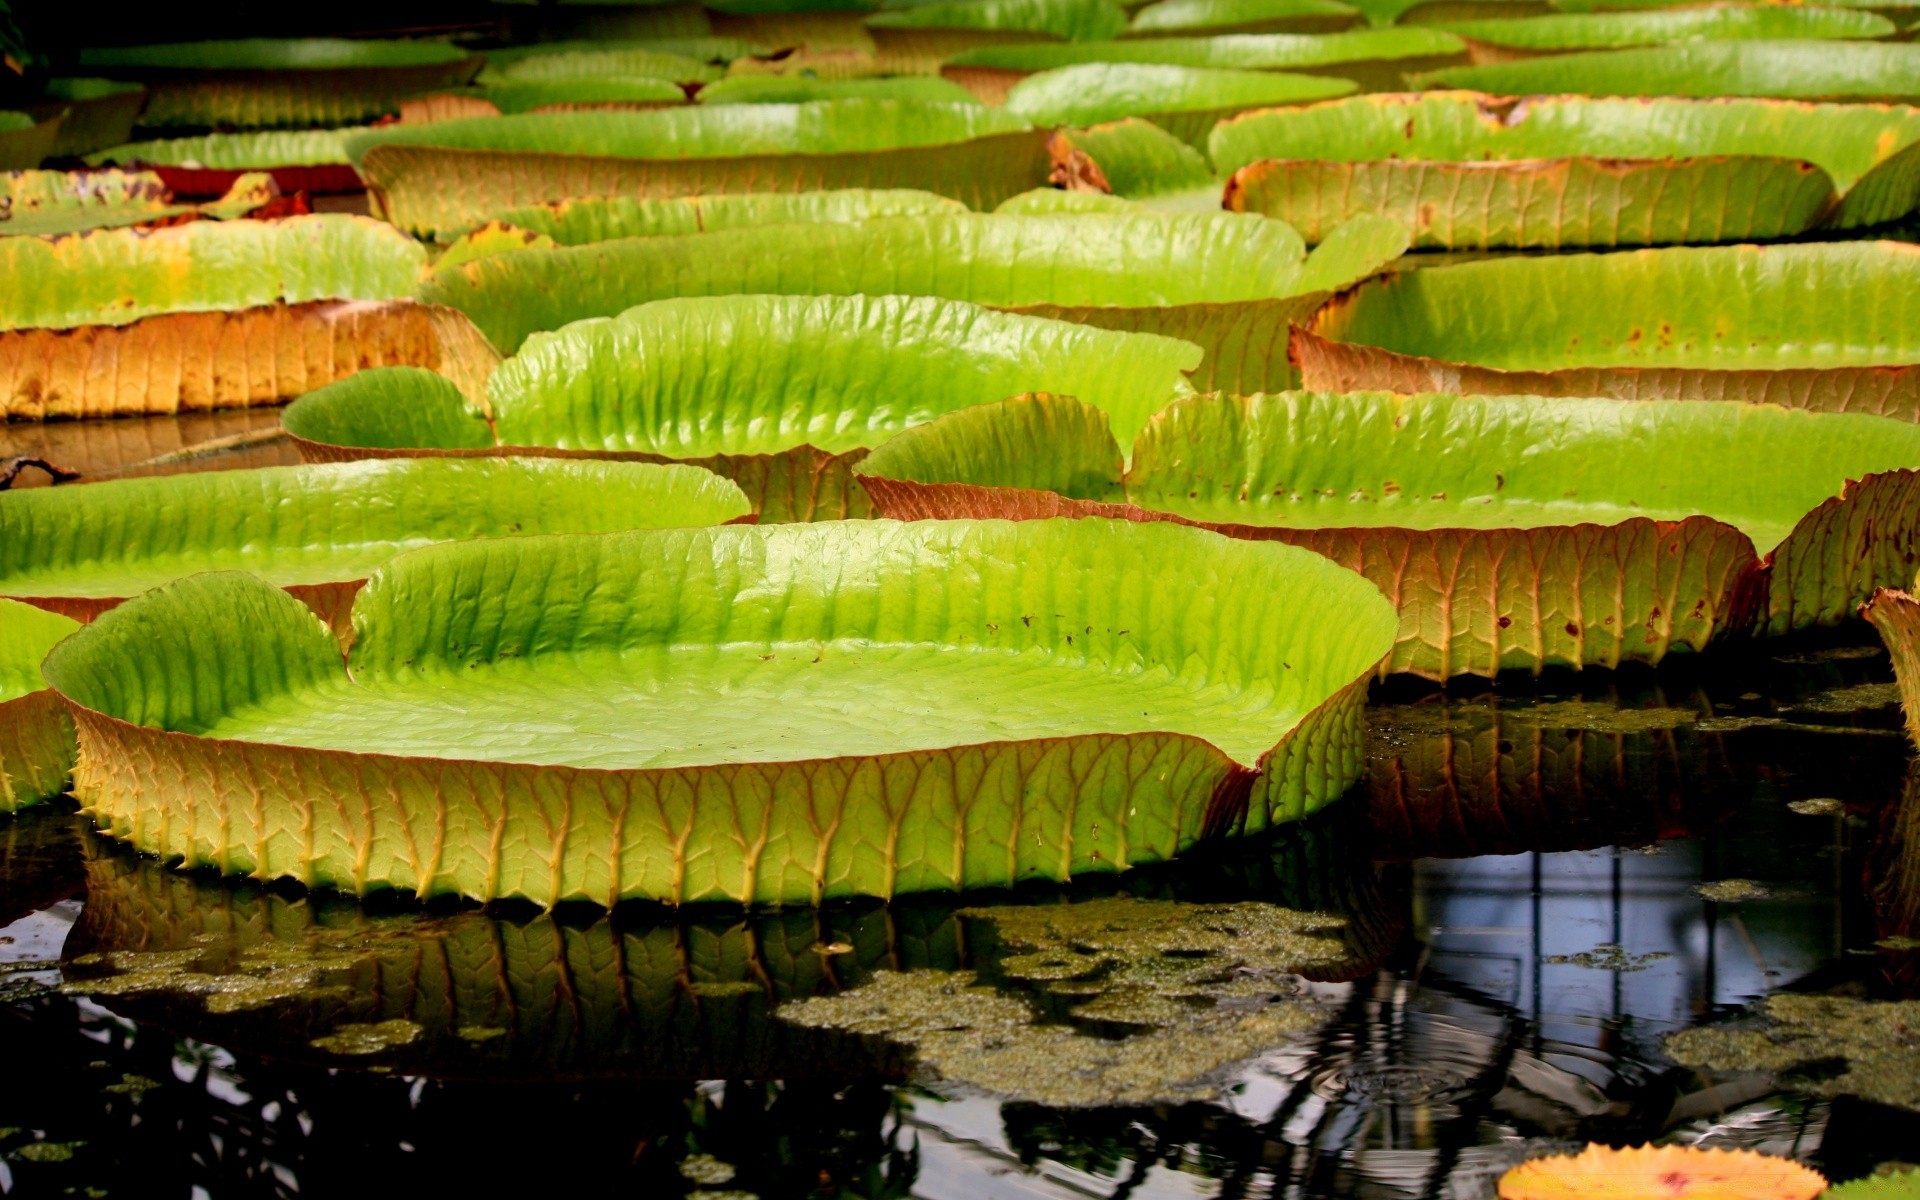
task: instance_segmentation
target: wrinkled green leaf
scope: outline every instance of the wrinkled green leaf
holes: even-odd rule
[[[510,82],[549,82],[625,78],[649,78],[683,84],[710,82],[724,77],[725,70],[696,58],[649,49],[582,49],[562,52],[543,53],[513,60],[501,66],[491,58],[483,82],[490,84]]]
[[[1347,28],[1360,17],[1357,9],[1338,0],[1157,0],[1133,13],[1128,33],[1140,36],[1291,32],[1295,33],[1326,32]]]
[[[1355,85],[1349,80],[1275,72],[1211,69],[1155,64],[1089,63],[1033,74],[1014,85],[1002,107],[1038,126],[1063,125],[1085,126],[1138,116],[1197,146],[1204,146],[1208,132],[1221,120],[1246,110],[1328,99],[1353,93]]]
[[[145,102],[146,90],[141,84],[86,77],[57,77],[48,79],[42,90],[43,99],[29,106],[31,114],[42,121],[64,110],[66,114],[50,154],[54,156],[77,156],[130,140],[132,127]]]
[[[274,199],[271,177],[261,174],[243,175],[224,198],[204,205],[174,203],[165,182],[156,174],[101,169],[87,172],[25,171],[0,174],[0,236],[50,236],[163,221],[192,213],[220,220],[242,217]]]
[[[1020,118],[982,105],[872,99],[844,99],[806,103],[697,106],[650,111],[543,114],[384,127],[350,137],[347,148],[397,224],[423,235],[464,229],[503,209],[585,195],[632,194],[652,197],[746,191],[805,191],[862,186],[919,186],[987,206],[1044,180],[1044,138]]]
[[[1090,128],[1060,131],[1053,144],[1057,156],[1063,151],[1084,153],[1116,197],[1166,210],[1219,211],[1223,187],[1198,149],[1152,122],[1135,117]],[[1031,198],[1024,205],[1004,206],[998,211],[1034,211]],[[1102,193],[1079,191],[1072,195],[1098,198]],[[1095,200],[1096,207],[1106,207],[1104,200]]]
[[[1157,63],[1193,67],[1268,70],[1327,68],[1331,74],[1350,74],[1333,69],[1377,62],[1394,71],[1414,69],[1433,60],[1452,60],[1464,53],[1464,43],[1453,35],[1429,28],[1354,30],[1322,35],[1234,35],[1200,38],[1141,38],[1099,43],[998,46],[970,50],[954,57],[949,65],[1021,71],[1037,71],[1090,62]]]
[[[196,222],[152,231],[102,230],[80,237],[49,240],[14,238],[0,242],[0,279],[5,281],[0,330],[89,325],[123,325],[157,313],[219,310],[321,299],[389,299],[410,295],[426,257],[420,247],[389,227],[363,217],[315,215],[270,222]]]
[[[385,887],[493,898],[785,902],[1058,879],[1167,858],[1208,834],[1256,830],[1320,808],[1358,775],[1363,681],[1390,643],[1394,614],[1369,584],[1312,553],[1233,542],[1194,530],[1119,522],[856,522],[476,542],[421,550],[380,570],[356,602],[350,683],[333,638],[293,600],[247,576],[217,573],[180,581],[113,610],[55,650],[46,676],[79,706],[88,755],[75,794],[96,819],[151,852],[362,892]],[[431,848],[410,830],[445,820]],[[382,802],[340,805],[341,788]],[[257,819],[220,819],[236,803]]]
[[[1623,245],[1780,237],[1826,223],[1849,226],[1897,220],[1920,203],[1913,146],[1920,141],[1920,110],[1894,107],[1804,104],[1769,100],[1597,99],[1549,96],[1517,103],[1469,93],[1433,93],[1416,96],[1366,96],[1331,104],[1248,114],[1217,126],[1208,144],[1216,166],[1234,177],[1228,206],[1289,220],[1309,238],[1359,212],[1393,216],[1415,230],[1417,244],[1442,247]]]
[[[1695,42],[1649,48],[1586,52],[1470,67],[1450,67],[1421,74],[1410,81],[1417,87],[1443,86],[1510,95],[1579,93],[1604,96],[1745,96],[1813,100],[1884,100],[1898,102],[1920,98],[1920,45],[1896,43],[1747,40]]]
[[[1176,402],[1149,422],[1123,472],[1119,449],[1098,415],[1073,402],[1048,398],[974,407],[899,434],[859,466],[883,514],[913,517],[1162,514],[1257,539],[1278,538],[1317,549],[1372,578],[1401,608],[1401,635],[1391,668],[1437,678],[1511,668],[1649,661],[1746,629],[1763,612],[1745,597],[1766,593],[1764,553],[1796,567],[1775,589],[1793,588],[1800,603],[1848,610],[1865,597],[1857,571],[1879,571],[1870,539],[1833,538],[1820,522],[1854,480],[1877,476],[1900,486],[1920,463],[1920,426],[1861,415],[1796,412],[1768,405],[1421,395],[1289,393],[1248,398],[1211,396]],[[1902,528],[1920,518],[1920,501],[1905,496],[1895,516]],[[1091,503],[1076,509],[1046,504],[1048,492]]]
[[[74,619],[11,600],[0,599],[0,814],[11,813],[59,794],[66,787],[74,758],[74,727],[63,706],[48,689],[39,667],[51,647],[80,627]]]
[[[1115,37],[1128,26],[1124,11],[1110,0],[937,0],[896,11],[881,12],[865,19],[868,29],[890,31],[925,30],[973,30],[1000,33],[1046,34],[1067,41],[1099,41]]]
[[[1473,42],[1510,51],[1542,54],[1656,45],[1703,40],[1772,39],[1872,39],[1889,37],[1896,31],[1893,22],[1872,13],[1857,10],[1781,4],[1751,5],[1605,13],[1567,13],[1533,17],[1446,22],[1437,26]]]
[[[204,571],[245,570],[277,586],[308,587],[352,583],[402,551],[441,541],[535,533],[592,532],[722,523],[751,511],[736,486],[697,468],[651,464],[524,459],[404,460],[201,473],[110,481],[79,487],[16,490],[0,496],[0,593],[85,616],[172,579]]]
[[[928,192],[901,189],[885,190],[850,189],[796,194],[755,193],[646,199],[622,196],[569,199],[550,204],[505,210],[492,218],[497,222],[549,236],[562,245],[579,245],[622,238],[710,232],[757,225],[863,221],[874,217],[962,211],[960,203]]]
[[[144,126],[242,128],[336,126],[393,114],[404,96],[467,83],[483,63],[479,57],[444,42],[313,38],[309,39],[237,39],[81,50],[78,63],[82,68],[148,84],[152,92],[139,119]]]
[[[1290,320],[1303,319],[1322,297],[1380,269],[1405,249],[1406,233],[1389,221],[1353,222],[1344,238],[1331,239],[1308,259],[1299,235],[1281,222],[1215,213],[1167,215],[1000,216],[964,215],[883,218],[855,224],[812,226],[799,238],[792,227],[760,227],[689,236],[636,239],[494,257],[431,273],[419,295],[466,312],[498,348],[511,353],[532,333],[664,297],[745,293],[933,295],[1122,329],[1166,334],[1200,344],[1209,355],[1196,382],[1229,387],[1288,374],[1283,343]]]
[[[581,79],[508,79],[486,84],[466,92],[491,102],[505,115],[566,106],[684,104],[687,98],[681,85],[665,78],[616,77]]]
[[[1907,1170],[1873,1175],[1836,1185],[1822,1194],[1820,1200],[1920,1200],[1920,1170]]]
[[[702,104],[775,103],[800,103],[817,100],[856,98],[895,99],[972,105],[979,102],[965,88],[936,76],[908,76],[884,78],[835,80],[796,76],[735,76],[704,86],[695,98]]]
[[[771,47],[744,39],[701,35],[684,37],[674,36],[639,38],[586,38],[574,40],[548,41],[484,50],[489,70],[493,71],[535,58],[580,53],[648,52],[722,65],[734,59],[769,52]],[[701,27],[710,30],[710,24]]]
[[[0,170],[26,170],[36,168],[51,154],[64,118],[63,112],[40,122],[24,112],[0,111]]]
[[[210,134],[205,136],[151,140],[116,146],[86,156],[88,164],[128,166],[149,164],[208,169],[259,170],[289,166],[349,163],[344,142],[357,128]]]

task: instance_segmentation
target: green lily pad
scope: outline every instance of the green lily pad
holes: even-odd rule
[[[481,58],[444,42],[313,38],[292,40],[244,39],[90,49],[80,51],[78,64],[84,69],[146,84],[152,92],[139,119],[144,126],[264,128],[344,125],[395,113],[403,96],[467,83],[482,66]]]
[[[1509,669],[1650,662],[1765,623],[1779,631],[1846,617],[1879,586],[1902,579],[1907,532],[1920,522],[1920,425],[1865,416],[1809,413],[1740,403],[1567,400],[1546,404],[1533,397],[1291,393],[1250,397],[1206,396],[1175,402],[1147,423],[1126,466],[1101,414],[1075,401],[1045,397],[966,409],[897,435],[858,467],[880,513],[901,518],[1086,515],[1185,521],[1239,537],[1307,545],[1368,576],[1400,607],[1401,631],[1389,668],[1437,679]]]
[[[1564,13],[1521,18],[1445,22],[1436,26],[1465,38],[1484,61],[1495,62],[1511,57],[1661,45],[1706,40],[1775,39],[1878,39],[1892,36],[1897,30],[1892,20],[1863,10],[1779,4],[1765,4],[1600,13]]]
[[[1682,247],[1620,254],[1504,259],[1414,271],[1367,287],[1326,307],[1296,338],[1296,355],[1308,387],[1321,390],[1372,389],[1573,396],[1738,399],[1920,420],[1920,274],[1920,250],[1903,242],[1862,242],[1755,247]]]
[[[1876,1174],[1837,1185],[1822,1194],[1821,1200],[1920,1200],[1920,1170],[1906,1170],[1887,1174]]]
[[[934,76],[907,76],[864,79],[827,79],[799,76],[737,75],[703,87],[695,98],[702,104],[777,103],[803,103],[808,101],[851,98],[894,99],[959,104],[978,104],[972,93],[950,81]]]
[[[154,173],[102,170],[82,172],[24,171],[0,174],[0,236],[51,236],[162,222],[192,214],[220,220],[242,217],[273,201],[278,192],[265,174],[244,175],[223,199],[205,204],[175,203],[165,181]]]
[[[39,667],[51,647],[80,627],[78,621],[15,601],[0,599],[0,813],[12,813],[57,795],[66,788],[74,758],[73,726],[64,706],[47,687]]]
[[[1907,731],[1916,746],[1920,746],[1920,601],[1909,591],[1914,585],[1907,581],[1896,581],[1879,590],[1863,608],[1861,613],[1878,631],[1889,652],[1900,693]]]
[[[1343,30],[1361,19],[1357,8],[1336,0],[1157,0],[1135,11],[1128,26],[1128,36],[1213,36],[1243,33],[1319,33]]]
[[[1467,67],[1449,67],[1410,77],[1415,87],[1443,86],[1505,95],[1578,94],[1601,96],[1771,97],[1802,100],[1905,102],[1920,98],[1920,45],[1901,43],[1743,40],[1694,42],[1638,49],[1592,51]]]
[[[489,381],[487,414],[468,408],[452,383],[430,372],[403,368],[361,373],[296,401],[282,419],[310,459],[356,458],[375,453],[446,452],[556,453],[693,462],[737,480],[766,521],[867,515],[867,505],[851,473],[860,456],[895,432],[956,409],[1037,390],[1078,396],[1112,414],[1116,428],[1135,430],[1156,410],[1188,390],[1185,375],[1200,364],[1201,350],[1182,341],[1001,313],[957,301],[889,296],[730,296],[661,301],[532,337]]]
[[[1859,226],[1895,221],[1920,205],[1920,109],[1861,105],[1817,105],[1773,100],[1599,99],[1551,96],[1518,101],[1465,93],[1363,97],[1308,107],[1246,114],[1217,126],[1208,144],[1216,167],[1230,176],[1226,206],[1288,220],[1311,241],[1350,216],[1369,212],[1394,217],[1415,230],[1415,245],[1446,248],[1615,246],[1783,237],[1821,226]]]
[[[1406,73],[1459,63],[1465,59],[1465,42],[1450,33],[1424,28],[1355,29],[1322,35],[1291,34],[1233,35],[1209,37],[1136,38],[1094,43],[1041,43],[986,47],[959,53],[948,60],[941,72],[995,101],[1024,74],[1084,63],[1152,63],[1200,68],[1289,71],[1330,75],[1351,80],[1367,90],[1403,90]]]
[[[596,108],[649,107],[686,104],[686,92],[680,84],[668,79],[640,77],[609,77],[584,79],[507,79],[479,86],[466,93],[486,100],[504,114],[544,111],[571,111]]]
[[[861,221],[884,216],[965,211],[959,202],[927,192],[905,189],[847,189],[793,194],[752,193],[648,199],[623,196],[577,198],[496,213],[482,229],[506,227],[550,238],[560,245],[580,245],[617,239],[709,232],[760,225]],[[471,235],[463,235],[448,250],[449,257]],[[447,255],[437,262],[448,265]]]
[[[531,59],[585,53],[649,53],[714,65],[725,65],[735,59],[770,53],[773,47],[741,38],[711,36],[711,22],[698,25],[702,33],[692,36],[620,37],[599,37],[544,41],[484,50],[487,66],[481,80]],[[613,74],[636,74],[632,70]]]
[[[1182,67],[1161,64],[1089,63],[1029,75],[1011,88],[1003,107],[1038,126],[1066,125],[1085,126],[1139,116],[1193,145],[1205,147],[1207,135],[1217,122],[1247,110],[1302,103],[1346,95],[1356,90],[1351,81],[1290,73]]]
[[[261,170],[277,167],[328,164],[349,165],[344,141],[359,128],[213,134],[203,136],[151,140],[110,147],[87,156],[88,165],[140,166],[149,164],[227,170]]]
[[[844,99],[796,104],[715,105],[651,111],[544,114],[385,127],[351,137],[348,149],[391,220],[419,235],[464,230],[498,210],[580,196],[622,194],[654,198],[742,191],[796,192],[853,187],[920,187],[980,206],[989,206],[1046,179],[1045,136],[1017,116],[978,105],[871,99]]]
[[[50,152],[51,156],[77,156],[130,140],[133,125],[147,98],[147,90],[142,84],[87,77],[57,77],[49,79],[42,88],[42,99],[28,105],[29,114],[42,121],[62,112],[66,113]]]
[[[933,0],[874,13],[863,21],[881,62],[901,74],[930,72],[956,54],[979,47],[1048,39],[1070,42],[1099,42],[1116,37],[1127,28],[1127,13],[1111,0]]]
[[[543,82],[576,82],[614,78],[650,79],[681,84],[708,83],[724,77],[725,69],[698,58],[650,48],[596,48],[585,46],[576,49],[556,50],[521,57],[502,63],[498,57],[491,57],[481,81],[485,84]]]
[[[523,460],[415,460],[257,469],[107,481],[82,487],[34,489],[0,493],[0,594],[86,620],[149,588],[201,571],[243,570],[293,591],[322,614],[341,623],[360,582],[382,563],[407,549],[449,540],[547,532],[604,532],[677,525],[716,524],[746,516],[752,509],[736,486],[698,468],[652,464]]]
[[[1208,835],[1259,830],[1325,805],[1357,775],[1365,681],[1392,640],[1393,611],[1364,580],[1307,551],[1246,545],[1187,528],[1098,522],[854,522],[478,541],[424,548],[382,567],[356,600],[350,668],[331,634],[294,599],[247,575],[217,572],[172,583],[111,611],[54,650],[44,672],[73,705],[89,765],[75,793],[97,822],[145,850],[196,864],[365,892],[387,887],[490,898],[790,902],[1063,879],[1169,858]]]
[[[1130,118],[1084,129],[1061,130],[1051,143],[1056,161],[1065,161],[1073,178],[1081,177],[1083,156],[1087,167],[1083,183],[1109,188],[1112,195],[1096,190],[1047,190],[1027,193],[1000,206],[996,212],[1027,213],[1097,209],[1219,212],[1223,187],[1200,151],[1149,120]]]
[[[1407,235],[1395,222],[1355,221],[1309,256],[1297,232],[1265,218],[1215,213],[1166,215],[988,216],[969,214],[882,218],[853,224],[809,226],[802,238],[790,227],[774,226],[519,252],[432,272],[420,290],[421,299],[465,311],[497,347],[511,353],[532,333],[668,297],[751,293],[930,295],[1130,331],[1158,333],[1199,344],[1207,353],[1195,385],[1235,387],[1291,376],[1283,344],[1290,322],[1303,319],[1328,296],[1377,271],[1401,252]]]

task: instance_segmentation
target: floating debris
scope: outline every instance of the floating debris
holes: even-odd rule
[[[1764,1024],[1707,1025],[1668,1036],[1665,1052],[1683,1065],[1719,1071],[1762,1071],[1783,1074],[1820,1065],[1818,1076],[1795,1085],[1822,1096],[1850,1095],[1894,1106],[1920,1110],[1920,1001],[1873,1001],[1833,996],[1777,994],[1763,1002]],[[1835,1062],[1843,1065],[1838,1073],[1825,1069]]]
[[[1874,942],[1876,946],[1884,949],[1903,952],[1920,949],[1920,940],[1906,935],[1894,935]]]
[[[60,1142],[44,1141],[34,1141],[17,1146],[8,1151],[9,1156],[21,1161],[46,1164],[66,1162],[72,1159],[77,1149],[85,1145],[83,1141]]]
[[[679,1163],[679,1172],[685,1178],[699,1185],[723,1185],[732,1181],[737,1173],[735,1167],[709,1154],[694,1154]]]
[[[1693,889],[1695,893],[1705,899],[1719,903],[1729,903],[1766,898],[1771,895],[1771,890],[1765,885],[1752,880],[1740,879],[1728,879],[1698,885]]]
[[[1790,802],[1787,806],[1789,810],[1797,814],[1812,816],[1839,816],[1845,813],[1845,805],[1840,799],[1828,797],[1806,799]]]
[[[340,1055],[372,1055],[412,1043],[421,1037],[423,1030],[419,1024],[405,1019],[393,1019],[376,1023],[351,1023],[338,1026],[332,1034],[310,1040],[313,1047]]]
[[[1299,970],[1339,961],[1346,953],[1339,918],[1256,903],[1210,905],[1114,898],[1082,903],[965,910],[965,915],[993,923],[1001,941],[1018,952],[1000,957],[996,971],[1010,986],[1004,991],[968,971],[879,972],[861,989],[787,1006],[776,1015],[800,1025],[882,1037],[910,1048],[923,1066],[951,1083],[1057,1107],[1181,1102],[1214,1098],[1230,1068],[1321,1024],[1327,1014],[1300,994]],[[1073,1001],[1069,1023],[1044,1023],[1033,1000],[1050,996]],[[1126,1030],[1127,1036],[1106,1038],[1081,1030],[1081,1024]]]
[[[509,1031],[503,1027],[476,1025],[462,1025],[455,1030],[456,1036],[466,1041],[474,1043],[482,1043],[507,1036]]]
[[[119,1082],[105,1086],[101,1090],[106,1093],[132,1096],[138,1098],[153,1089],[162,1086],[159,1082],[148,1077],[134,1074],[123,1074]]]
[[[1543,961],[1555,965],[1572,965],[1586,968],[1628,973],[1646,970],[1651,963],[1673,957],[1671,953],[1658,951],[1637,955],[1629,955],[1621,945],[1613,943],[1601,943],[1591,950],[1571,955],[1550,955]]]

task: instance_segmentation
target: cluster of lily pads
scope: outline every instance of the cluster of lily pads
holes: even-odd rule
[[[468,41],[213,41],[89,51],[44,81],[21,157],[0,210],[0,413],[10,421],[117,420],[275,404],[305,466],[125,479],[0,495],[5,807],[72,790],[102,828],[168,859],[361,892],[388,887],[489,899],[792,902],[1065,879],[1174,856],[1202,839],[1300,818],[1339,796],[1360,774],[1360,713],[1371,680],[1647,664],[1726,641],[1836,624],[1913,575],[1920,502],[1920,257],[1906,242],[1830,239],[1903,221],[1920,203],[1920,87],[1898,7],[1738,6],[1560,11],[1536,3],[1345,4],[1332,0],[964,0],[874,11],[769,5],[537,8]],[[365,188],[371,216],[311,212],[313,195]]]

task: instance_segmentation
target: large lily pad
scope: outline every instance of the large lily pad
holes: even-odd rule
[[[370,365],[407,364],[434,367],[475,393],[496,356],[460,315],[398,299],[410,295],[424,260],[423,249],[391,228],[365,218],[333,215],[270,221],[200,221],[156,230],[108,229],[73,237],[0,239],[0,414],[7,419],[119,415],[274,403]]]
[[[88,77],[57,77],[48,80],[42,90],[42,99],[27,106],[28,113],[40,121],[65,113],[50,153],[54,156],[81,155],[130,140],[132,128],[147,99],[147,89],[140,84]]]
[[[695,99],[702,104],[775,103],[801,103],[818,100],[854,98],[895,99],[953,103],[979,103],[972,94],[956,83],[932,75],[844,79],[827,79],[804,76],[761,75],[736,75],[701,88]]]
[[[616,79],[649,79],[680,84],[697,84],[715,81],[725,76],[725,69],[699,58],[653,48],[583,46],[576,48],[554,48],[502,63],[499,56],[490,56],[488,69],[481,78],[484,83],[571,82]]]
[[[1908,733],[1916,745],[1920,747],[1920,601],[1909,589],[1910,583],[1880,589],[1860,612],[1877,630],[1888,649],[1898,684]]]
[[[672,465],[522,459],[474,461],[413,459],[231,471],[110,481],[83,486],[19,490],[0,494],[0,594],[86,621],[144,590],[201,571],[242,570],[289,590],[343,629],[352,597],[368,574],[398,553],[435,542],[534,533],[590,533],[726,522],[752,511],[739,488],[701,469]]]
[[[617,194],[662,197],[723,192],[798,192],[847,187],[921,187],[985,208],[1045,180],[1048,166],[1044,135],[1016,116],[980,106],[891,100],[849,99],[795,104],[726,105],[627,113],[535,114],[417,126],[389,126],[350,138],[349,150],[389,218],[417,234],[462,231],[497,210],[581,196]]]
[[[39,121],[24,112],[0,111],[0,170],[27,170],[39,167],[40,163],[52,154],[64,116],[64,111]]]
[[[1189,522],[1239,537],[1307,545],[1368,576],[1400,607],[1401,629],[1389,668],[1437,679],[1510,669],[1651,662],[1760,625],[1777,632],[1845,619],[1875,588],[1900,577],[1920,512],[1920,425],[1845,414],[1816,414],[1740,403],[1565,400],[1546,404],[1534,397],[1294,393],[1248,397],[1210,396],[1175,402],[1147,424],[1126,467],[1099,414],[1075,401],[1048,397],[975,407],[900,434],[859,467],[881,514],[901,517],[1098,515]]]
[[[1413,86],[1458,88],[1508,95],[1576,93],[1603,96],[1771,97],[1804,100],[1909,102],[1920,98],[1920,45],[1905,43],[1746,40],[1693,42],[1648,48],[1584,52],[1469,67],[1446,67],[1409,78]]]
[[[1307,387],[1321,390],[1445,391],[1650,399],[1734,399],[1920,420],[1920,248],[1892,241],[1756,247],[1684,247],[1617,254],[1508,259],[1421,270],[1366,287],[1325,307],[1295,338],[1295,357]]]
[[[1011,87],[1003,107],[1036,125],[1088,126],[1138,116],[1196,146],[1205,146],[1208,133],[1218,121],[1247,110],[1310,102],[1346,95],[1356,89],[1352,81],[1291,73],[1182,67],[1161,64],[1089,63],[1033,74]]]
[[[1127,28],[1127,15],[1113,0],[931,0],[873,14],[863,21],[882,61],[903,72],[934,69],[951,56],[978,47],[1052,39],[1075,42],[1100,42],[1115,37]]]
[[[267,174],[243,175],[221,199],[204,204],[176,203],[164,180],[155,173],[108,170],[79,172],[53,171],[23,171],[0,174],[0,236],[54,236],[100,229],[178,221],[183,218],[202,217],[219,220],[243,217],[274,204],[280,193]]]
[[[1141,210],[1219,212],[1223,187],[1200,150],[1145,119],[1129,118],[1081,129],[1061,129],[1051,142],[1060,188],[1037,189],[1003,203],[996,211],[1010,213],[1085,211],[1137,212]]]
[[[854,224],[747,228],[695,235],[633,239],[491,257],[431,273],[420,296],[465,311],[496,346],[511,353],[532,333],[666,297],[749,293],[931,295],[1117,329],[1164,334],[1199,344],[1206,352],[1196,383],[1254,391],[1268,380],[1292,378],[1280,344],[1291,321],[1304,319],[1326,296],[1376,272],[1402,252],[1407,235],[1395,222],[1354,221],[1308,256],[1299,235],[1279,221],[1227,214],[1104,214],[1021,216],[967,214],[884,218]]]
[[[1920,204],[1920,110],[1891,106],[1821,105],[1769,100],[1605,99],[1550,97],[1519,100],[1445,92],[1408,95],[1373,95],[1303,108],[1246,114],[1217,126],[1208,144],[1216,167],[1230,176],[1226,207],[1278,217],[1295,225],[1311,241],[1353,214],[1376,213],[1393,217],[1413,228],[1417,246],[1453,248],[1647,245],[1782,237],[1823,225],[1858,226],[1897,220]]]
[[[1511,19],[1486,19],[1442,23],[1438,26],[1465,38],[1476,62],[1497,62],[1543,55],[1714,40],[1873,39],[1893,36],[1896,25],[1881,15],[1859,10],[1780,4],[1714,6],[1603,13],[1566,13]]]
[[[217,195],[231,188],[241,173],[269,171],[283,192],[338,193],[360,191],[362,184],[346,153],[345,140],[353,128],[212,134],[204,136],[153,140],[113,146],[87,156],[87,163],[155,171],[178,194],[193,196]]]
[[[139,847],[183,862],[364,892],[385,887],[490,898],[781,902],[1059,880],[1164,859],[1211,835],[1257,830],[1307,814],[1336,797],[1358,773],[1364,683],[1392,640],[1393,612],[1366,581],[1309,552],[1242,544],[1197,530],[1102,521],[897,523],[866,521],[472,542],[419,550],[380,569],[356,602],[350,669],[327,630],[292,599],[249,576],[222,572],[179,581],[117,608],[55,649],[44,671],[76,711],[82,750],[74,792],[99,823]]]
[[[1216,69],[1273,70],[1330,75],[1354,81],[1365,90],[1403,90],[1407,73],[1464,62],[1465,42],[1450,33],[1426,28],[1354,29],[1325,35],[1281,34],[1126,39],[1091,43],[1039,43],[981,48],[953,56],[940,70],[991,104],[1001,102],[1013,85],[1030,73],[1085,63],[1145,63]]]
[[[73,726],[62,702],[46,687],[39,665],[53,645],[80,627],[73,619],[10,600],[0,599],[0,814],[14,812],[59,794],[67,785],[73,761]]]
[[[249,39],[179,43],[83,50],[78,57],[81,68],[147,84],[152,93],[139,120],[148,127],[226,127],[249,128],[342,125],[393,114],[403,96],[467,83],[482,66],[482,58],[444,43],[313,38],[295,40]]]
[[[1186,374],[1200,364],[1200,348],[1175,340],[1001,313],[957,301],[889,296],[728,296],[653,302],[610,319],[588,320],[532,337],[489,380],[486,411],[470,408],[448,380],[414,368],[362,373],[298,400],[283,417],[307,458],[320,460],[414,453],[541,453],[695,462],[739,482],[766,521],[869,515],[866,498],[852,478],[854,463],[892,433],[962,407],[1037,390],[1075,395],[1101,407],[1129,437],[1151,413],[1187,391]]]
[[[1157,0],[1135,11],[1128,25],[1127,36],[1214,36],[1247,33],[1319,33],[1343,30],[1362,19],[1358,9],[1337,0]]]
[[[688,234],[762,225],[865,221],[876,217],[965,211],[959,202],[927,192],[908,189],[844,189],[832,191],[793,193],[747,193],[648,199],[624,196],[579,198],[507,210],[495,215],[473,233],[514,229],[564,245],[580,245],[623,238]],[[463,234],[448,250],[448,257],[473,235]]]

